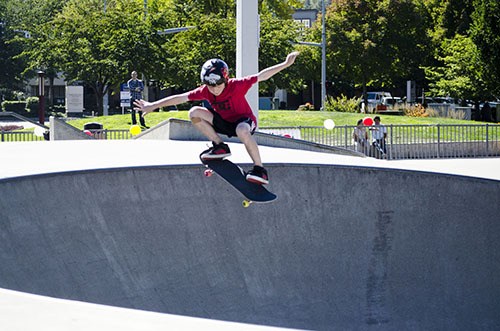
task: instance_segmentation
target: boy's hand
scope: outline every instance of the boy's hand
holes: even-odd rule
[[[142,115],[143,117],[149,113],[154,111],[155,109],[155,108],[152,103],[145,101],[141,99],[142,100],[135,100],[134,103],[134,110],[138,111],[142,111],[143,114]]]
[[[301,52],[295,51],[293,52],[288,54],[285,63],[286,61],[287,65],[292,65],[294,62],[296,58],[300,53]]]

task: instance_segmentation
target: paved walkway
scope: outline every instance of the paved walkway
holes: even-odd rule
[[[198,156],[201,151],[207,148],[207,142],[176,141],[168,140],[109,140],[105,141],[83,140],[75,141],[32,142],[0,143],[0,178],[14,177],[35,174],[88,169],[129,167],[153,165],[173,165],[200,164]],[[265,164],[313,164],[336,165],[359,167],[369,167],[433,172],[500,180],[500,158],[466,159],[403,160],[392,161],[336,155],[334,154],[266,147],[261,147],[262,158]],[[242,144],[230,144],[233,155],[229,159],[236,163],[250,164],[251,161]]]

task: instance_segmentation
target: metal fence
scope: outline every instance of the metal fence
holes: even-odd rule
[[[93,137],[97,139],[116,140],[122,140],[131,139],[132,135],[129,130],[121,129],[110,130],[108,129],[93,129],[91,130],[85,130],[90,132]]]
[[[3,142],[22,142],[37,141],[41,141],[45,140],[43,136],[41,137],[36,135],[32,132],[28,131],[6,131],[0,130],[0,141]]]
[[[0,142],[20,142],[39,141],[43,141],[46,139],[42,136],[38,136],[32,131],[4,131],[0,130]],[[98,139],[117,140],[130,139],[132,136],[128,130],[119,130],[98,129],[94,130],[85,130],[90,132],[92,137]]]
[[[372,144],[371,133],[368,129],[369,135],[368,143],[363,149],[359,150],[369,156],[390,159],[416,159],[449,158],[500,157],[500,125],[487,124],[446,125],[440,124],[434,125],[387,125],[386,154],[381,153],[377,147]],[[331,130],[322,127],[302,126],[295,127],[262,128],[261,131],[288,137],[352,150],[356,150],[352,135],[355,126],[337,126]],[[45,138],[36,136],[32,131],[0,131],[1,142],[26,141],[41,141]],[[129,139],[133,137],[128,130],[90,130],[95,139]]]
[[[368,127],[368,143],[365,147],[358,150],[369,156],[390,159],[414,159],[447,158],[491,157],[500,156],[500,125],[483,124],[451,125],[435,124],[437,125],[387,125],[386,154],[380,152],[378,146],[374,146],[371,132]],[[352,137],[355,126],[337,126],[331,130],[320,127],[296,127],[264,128],[263,131],[279,135],[289,136],[294,138],[347,149],[356,150],[356,146]]]

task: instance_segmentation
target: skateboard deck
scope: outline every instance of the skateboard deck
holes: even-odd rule
[[[271,202],[278,197],[274,194],[267,190],[264,186],[246,181],[246,173],[237,165],[228,160],[202,160],[202,162],[208,169],[204,172],[207,177],[211,175],[210,170],[216,173],[237,190],[248,200],[243,200],[243,206],[248,207],[252,202],[260,203]]]

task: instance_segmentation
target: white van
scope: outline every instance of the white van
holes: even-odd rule
[[[382,103],[384,97],[392,97],[391,93],[389,92],[367,92],[367,112],[370,113],[375,113],[380,110],[385,110],[386,106]]]

